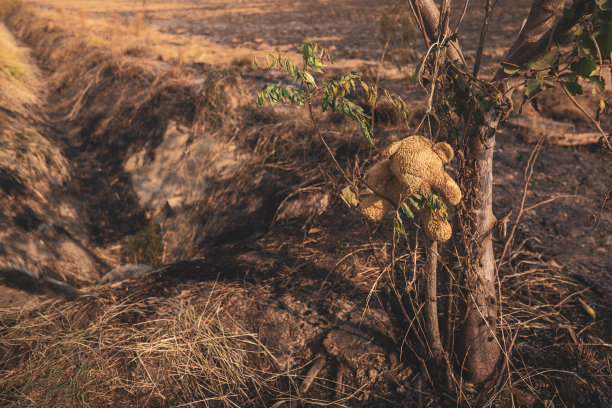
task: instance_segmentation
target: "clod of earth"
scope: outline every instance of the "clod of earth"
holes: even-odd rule
[[[152,266],[141,264],[124,264],[126,265],[121,265],[113,269],[104,275],[98,282],[98,284],[103,284],[113,282],[117,282],[129,279],[133,279],[141,276],[153,270]]]

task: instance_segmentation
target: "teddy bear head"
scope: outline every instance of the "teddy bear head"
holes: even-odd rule
[[[438,179],[443,178],[445,173],[443,168],[444,164],[449,162],[453,157],[454,154],[451,146],[444,142],[435,143],[424,137],[420,136],[411,136],[394,143],[386,149],[383,156],[389,159],[391,171],[396,178],[405,185],[405,187],[413,193],[427,193],[431,192],[431,186],[437,184]],[[454,191],[446,191],[442,194],[448,195],[452,205],[456,204],[460,199],[460,190],[457,198],[458,189]]]

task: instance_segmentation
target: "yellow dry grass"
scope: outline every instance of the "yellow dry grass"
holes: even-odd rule
[[[0,95],[0,105],[11,109],[23,114],[27,112],[25,105],[38,103],[38,98],[35,92],[38,86],[38,79],[30,62],[28,53],[25,48],[19,46],[4,25],[0,23],[0,86],[3,91]]]
[[[4,25],[0,23],[0,91],[0,121],[2,125],[0,129],[0,169],[31,187],[49,191],[44,185],[49,183],[60,184],[67,175],[67,164],[60,150],[46,139],[41,133],[38,125],[36,112],[40,109],[40,86],[39,75],[25,48],[19,46]],[[38,181],[45,181],[37,188]]]
[[[248,331],[223,311],[227,302],[245,292],[238,285],[202,284],[209,294],[202,300],[192,291],[173,298],[147,297],[145,287],[118,300],[107,288],[103,291],[91,291],[73,303],[47,303],[38,308],[19,312],[4,310],[0,319],[0,405],[23,406],[82,406],[97,407],[137,405],[142,406],[208,406],[222,407],[263,406],[265,398],[282,398],[292,387],[291,373],[280,371],[273,355],[259,340],[257,334]]]
[[[63,47],[65,51],[71,49],[77,52],[82,52],[91,48],[107,49],[113,56],[130,55],[136,57],[147,57],[170,62],[181,66],[192,63],[201,63],[219,65],[230,65],[237,61],[249,59],[255,50],[240,46],[234,47],[224,46],[197,36],[167,33],[149,23],[148,12],[152,10],[166,10],[174,13],[183,9],[188,10],[188,5],[177,2],[166,2],[152,6],[148,3],[119,1],[113,2],[97,2],[77,1],[57,2],[42,1],[38,2],[26,2],[22,7],[29,19],[33,17],[40,23],[44,24],[48,34],[40,48],[41,52],[52,53],[53,49],[46,46],[53,44],[57,39],[53,34],[58,32],[79,34]],[[29,26],[22,29],[30,30]]]

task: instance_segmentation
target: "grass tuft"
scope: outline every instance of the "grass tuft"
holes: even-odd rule
[[[132,238],[128,246],[126,255],[133,263],[150,265],[154,268],[160,267],[163,263],[164,251],[165,244],[161,232],[161,228],[159,224],[147,220],[139,229]]]
[[[264,406],[263,399],[284,395],[290,382],[287,373],[278,370],[274,356],[259,340],[257,335],[246,330],[222,312],[229,293],[241,293],[239,287],[215,289],[214,283],[210,283],[206,299],[142,297],[143,293],[129,295],[120,300],[113,300],[113,293],[91,292],[72,304],[50,303],[27,312],[3,313],[0,320],[0,404],[16,406],[112,406],[123,400],[122,405],[161,406],[176,406],[196,403],[200,406],[234,407],[243,406]]]
[[[0,0],[0,19],[4,18],[13,12],[18,7],[21,5],[21,0]]]

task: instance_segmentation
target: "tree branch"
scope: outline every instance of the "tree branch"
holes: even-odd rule
[[[483,20],[483,25],[481,30],[477,52],[472,75],[477,79],[479,71],[484,45],[484,43],[493,7],[492,0],[487,0],[485,8],[485,16]]]
[[[545,52],[547,48],[574,27],[583,13],[586,6],[587,0],[576,0],[576,12],[568,19],[562,12],[565,2],[564,0],[535,0],[532,6],[528,17],[517,39],[510,48],[503,61],[514,65],[521,66],[526,63]],[[509,77],[503,69],[498,69],[492,81],[498,81]]]
[[[439,34],[440,12],[433,0],[410,0],[411,5],[419,14],[422,19],[423,27],[425,33],[429,39],[439,39]],[[459,45],[457,41],[452,41],[447,50],[447,57],[452,62],[458,61],[465,65],[464,59]],[[448,34],[447,31],[444,35]]]
[[[437,362],[441,361],[444,352],[441,341],[439,329],[437,299],[437,263],[438,255],[437,242],[426,239],[426,254],[427,256],[424,268],[427,283],[426,287],[425,318],[425,330],[428,343],[432,356]]]

